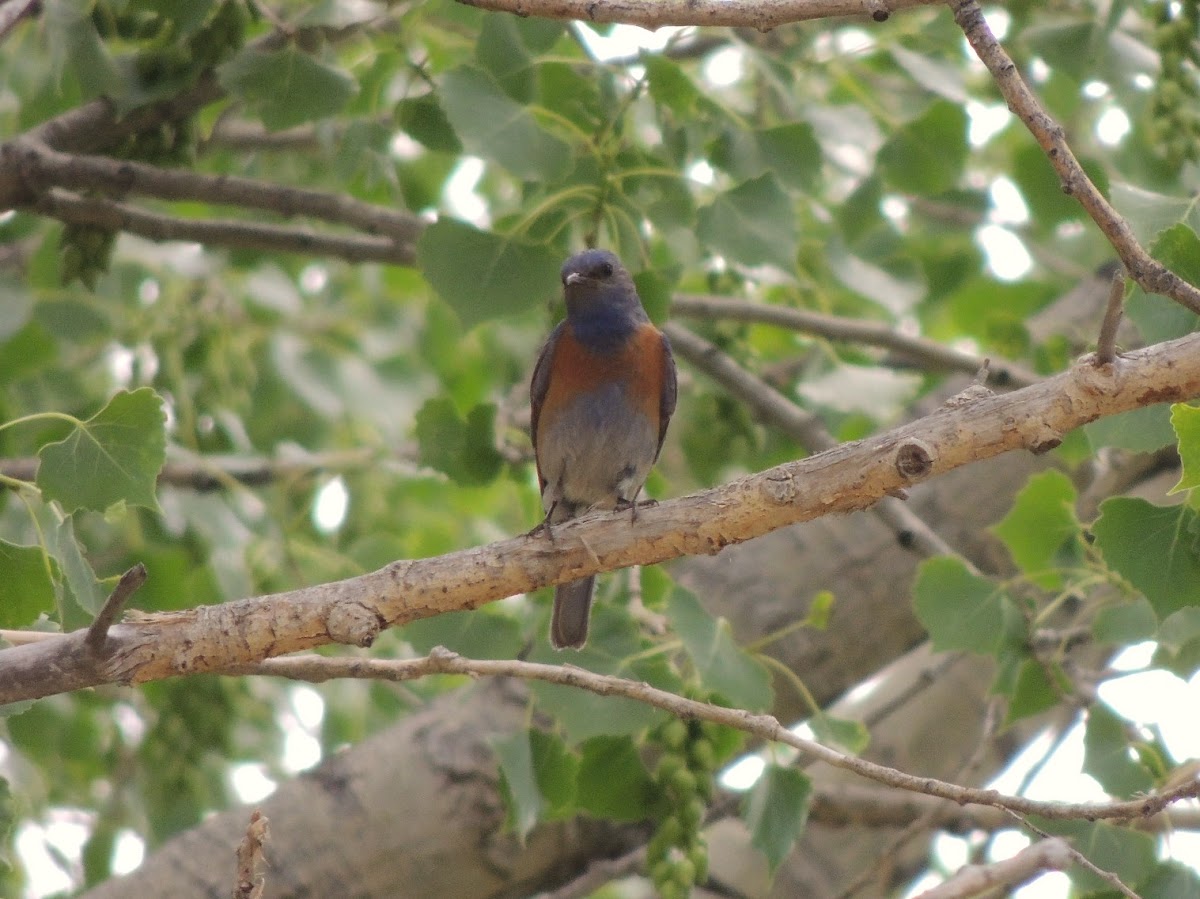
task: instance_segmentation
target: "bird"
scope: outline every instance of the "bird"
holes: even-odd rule
[[[534,531],[544,528],[552,539],[554,526],[593,509],[631,509],[631,517],[636,517],[637,498],[661,450],[677,398],[676,368],[668,337],[650,322],[628,271],[613,252],[591,248],[568,258],[560,270],[567,315],[548,336],[539,354],[530,383],[531,432],[545,518]],[[557,649],[583,647],[586,641],[595,582],[593,575],[556,586],[549,641]]]

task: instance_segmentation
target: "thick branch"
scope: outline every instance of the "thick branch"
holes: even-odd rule
[[[1076,198],[1111,243],[1132,279],[1146,291],[1168,297],[1200,315],[1200,289],[1188,283],[1152,257],[1140,246],[1127,222],[1108,202],[1083,169],[1066,141],[1063,128],[1048,115],[1021,76],[1015,64],[997,40],[988,25],[977,0],[949,0],[956,21],[980,59],[990,71],[1009,107],[1023,122],[1045,152],[1061,183],[1063,192]]]
[[[299,188],[229,175],[208,175],[180,169],[166,169],[147,164],[95,156],[66,154],[28,140],[19,139],[0,148],[0,166],[16,166],[28,187],[36,193],[55,187],[150,196],[166,200],[188,200],[266,210],[288,217],[301,215],[350,226],[370,234],[384,234],[404,243],[413,243],[424,229],[424,222],[412,213],[362,202],[341,194]]]
[[[931,4],[935,0],[779,0],[770,4],[758,0],[459,0],[462,4],[488,10],[536,17],[638,25],[652,30],[665,25],[679,25],[752,27],[766,32],[783,24],[816,19],[852,16],[867,16],[877,21],[885,21],[893,11]]]
[[[741,367],[738,363],[718,348],[680,326],[668,323],[665,329],[679,355],[720,383],[734,396],[743,402],[761,418],[790,436],[811,451],[828,449],[836,444],[819,417],[803,409],[779,392]],[[953,554],[953,550],[932,528],[895,496],[888,496],[875,506],[875,513],[904,543],[926,556]]]
[[[671,312],[683,316],[770,324],[838,341],[855,342],[885,348],[923,368],[939,371],[958,371],[973,375],[980,371],[985,360],[980,356],[951,348],[927,338],[905,335],[884,323],[834,316],[802,309],[699,295],[677,295],[672,301]],[[993,383],[1008,386],[1026,386],[1038,381],[1038,375],[1014,363],[990,359],[989,378]]]
[[[1045,450],[1068,431],[1101,417],[1160,402],[1181,401],[1200,395],[1200,335],[1189,336],[1120,356],[1112,365],[1097,367],[1089,357],[1068,371],[1021,390],[950,406],[902,427],[686,497],[644,509],[632,525],[627,515],[598,512],[555,527],[554,538],[523,536],[430,559],[395,562],[378,571],[337,582],[219,605],[128,619],[110,630],[107,656],[94,660],[82,646],[83,632],[0,652],[0,703],[36,698],[103,683],[133,683],[185,674],[227,670],[267,658],[331,643],[369,645],[383,628],[454,610],[472,609],[501,598],[620,567],[658,563],[687,554],[714,553],[729,544],[749,540],[792,523],[868,507],[914,482],[1015,449]],[[927,463],[918,469],[906,464],[915,446]]]
[[[155,241],[179,240],[232,248],[340,257],[352,262],[374,261],[402,265],[412,265],[415,261],[415,248],[411,243],[399,242],[387,237],[322,234],[303,228],[278,226],[238,220],[191,220],[164,215],[106,199],[81,197],[59,189],[53,189],[28,203],[26,208],[68,223],[98,226],[110,230],[134,233]]]

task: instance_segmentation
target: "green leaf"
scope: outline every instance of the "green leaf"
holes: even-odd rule
[[[16,280],[6,276],[0,276],[0,309],[4,309],[5,313],[0,319],[0,345],[19,332],[29,322],[33,308],[33,294],[27,287]]]
[[[504,236],[479,230],[458,220],[443,218],[424,231],[417,244],[418,261],[424,276],[438,293],[455,311],[466,329],[486,320],[527,310],[532,307],[548,303],[560,289],[558,273],[562,261],[545,246],[523,243]]]
[[[592,611],[589,640],[584,649],[569,656],[573,665],[602,674],[611,674],[648,683],[661,689],[678,692],[683,688],[680,678],[661,654],[643,654],[648,645],[626,609],[602,601],[596,603]],[[532,683],[530,689],[537,701],[539,709],[553,716],[564,730],[570,743],[578,743],[599,735],[623,735],[636,734],[663,721],[669,714],[643,703],[621,697],[607,697],[565,686],[543,683]],[[551,648],[543,638],[536,645],[528,660],[562,665],[563,655]]]
[[[1154,782],[1148,771],[1131,757],[1129,739],[1126,732],[1126,723],[1102,702],[1095,702],[1088,709],[1084,740],[1084,754],[1083,771],[1094,778],[1109,795],[1119,798],[1129,798],[1138,793],[1153,789]]]
[[[678,116],[685,117],[691,114],[697,100],[701,95],[700,91],[684,71],[680,65],[663,56],[655,54],[644,54],[642,59],[645,69],[650,95],[655,102],[668,108]]]
[[[748,795],[742,810],[742,817],[750,831],[752,843],[766,857],[771,872],[777,870],[803,831],[807,819],[812,787],[811,778],[794,768],[769,764]]]
[[[842,747],[851,754],[858,755],[868,746],[870,739],[869,731],[863,722],[833,717],[820,710],[807,721],[818,741],[825,744],[834,744]]]
[[[122,502],[157,510],[156,479],[165,461],[165,418],[162,398],[150,388],[144,387],[132,392],[123,391],[115,395],[102,410],[85,422],[80,422],[64,440],[44,446],[39,453],[40,462],[36,482],[46,500],[57,500],[68,513],[82,507],[102,512],[115,503]]]
[[[397,104],[395,112],[397,125],[410,136],[431,150],[456,154],[462,152],[462,146],[436,96],[432,94],[420,97],[404,99]]]
[[[1018,494],[1008,515],[991,529],[1005,544],[1018,568],[1035,583],[1046,589],[1056,589],[1062,585],[1062,575],[1047,569],[1069,565],[1077,561],[1077,541],[1082,531],[1074,511],[1077,493],[1070,479],[1059,471],[1050,470],[1033,476]]]
[[[41,613],[52,611],[55,605],[54,579],[51,565],[39,546],[19,546],[0,539],[0,581],[4,586],[0,603],[0,628],[23,628],[35,621]]]
[[[1200,894],[1200,874],[1195,870],[1178,861],[1160,862],[1151,875],[1144,880],[1136,884],[1142,896],[1158,899],[1193,899]]]
[[[737,127],[728,128],[709,148],[712,163],[739,179],[753,178],[768,173],[774,173],[785,186],[805,191],[815,187],[821,172],[823,157],[821,148],[812,126],[806,123],[790,123],[783,125],[752,131]]]
[[[80,607],[93,616],[98,613],[106,597],[106,593],[98,582],[94,571],[84,555],[83,548],[77,540],[74,530],[74,517],[66,517],[57,527],[54,539],[53,552],[65,577],[72,596]]]
[[[556,180],[566,175],[571,164],[571,149],[568,144],[543,130],[529,111],[506,94],[487,73],[469,66],[461,66],[446,73],[439,97],[450,121],[468,152],[496,162],[518,177],[543,182]]]
[[[1100,516],[1093,526],[1097,549],[1101,552],[1107,564],[1146,596],[1161,622],[1174,612],[1197,603],[1200,580],[1200,559],[1196,545],[1198,522],[1196,512],[1184,506],[1159,507],[1139,498],[1114,497],[1102,503]]]
[[[509,96],[521,103],[527,103],[531,100],[534,80],[532,60],[518,31],[518,18],[511,16],[486,16],[483,20],[479,36],[475,45],[475,59],[479,66],[492,75]]]
[[[244,101],[257,112],[268,129],[277,130],[336,115],[358,91],[357,81],[345,70],[321,62],[291,44],[277,51],[265,52],[247,47],[217,69],[218,77],[223,87],[235,97]]]
[[[508,805],[509,817],[519,841],[523,845],[527,835],[537,823],[542,806],[542,799],[534,772],[529,731],[520,731],[505,737],[496,737],[491,740],[491,745],[498,758]]]
[[[763,664],[736,644],[727,621],[711,617],[691,592],[677,585],[670,594],[667,612],[673,630],[681,639],[700,676],[704,687],[719,694],[738,708],[761,710],[769,707],[773,697],[769,676]]]
[[[1171,493],[1190,490],[1200,485],[1200,408],[1183,404],[1176,404],[1171,407],[1171,424],[1176,436],[1182,464],[1182,470],[1179,482],[1171,489]]]
[[[1158,295],[1149,296],[1139,287],[1135,287],[1126,303],[1125,312],[1136,325],[1146,343],[1156,343],[1186,335],[1195,331],[1200,323],[1200,317],[1178,304]],[[1200,239],[1188,225],[1178,222],[1157,235],[1150,247],[1151,255],[1192,285],[1200,285]]]
[[[1097,612],[1092,624],[1092,632],[1095,640],[1100,643],[1119,645],[1134,643],[1153,638],[1158,630],[1158,620],[1152,607],[1144,597],[1138,597],[1130,601],[1104,607]]]
[[[537,729],[529,730],[529,738],[533,762],[533,766],[539,789],[546,804],[543,808],[542,818],[569,817],[575,815],[577,788],[580,760],[557,735]]]
[[[745,182],[717,196],[710,205],[701,208],[698,212],[697,237],[706,248],[728,257],[730,261],[747,265],[773,264],[786,273],[794,272],[798,245],[796,218],[791,201],[774,177],[768,174]]]
[[[42,8],[42,16],[50,46],[50,51],[56,70],[70,72],[77,80],[85,101],[102,95],[119,96],[124,92],[125,82],[96,29],[91,14],[91,4],[68,0],[46,0]]]
[[[598,736],[584,742],[581,747],[582,755],[577,782],[576,803],[580,809],[601,817],[622,821],[640,821],[650,816],[657,791],[653,781],[644,766],[632,739],[627,736]]]
[[[953,188],[961,177],[968,152],[967,139],[968,117],[962,105],[938,99],[930,105],[922,115],[899,128],[879,150],[875,160],[886,183],[901,191],[923,195],[939,194]]]
[[[1185,679],[1190,679],[1195,672],[1200,669],[1200,606],[1191,606],[1171,614],[1163,621],[1158,633],[1158,645],[1152,661],[1153,665],[1164,668]]]
[[[936,651],[962,650],[992,655],[1004,645],[1013,643],[1021,624],[1019,614],[1008,597],[992,582],[970,572],[960,558],[947,556],[928,559],[920,565],[914,587],[914,606],[917,617],[930,635]]]
[[[1017,658],[1015,672],[1003,673],[997,680],[1005,680],[1007,688],[1000,691],[1007,694],[1008,702],[1004,723],[1005,727],[1058,705],[1069,686],[1061,671],[1054,668],[1053,673],[1061,682],[1056,684],[1050,675],[1045,664],[1021,653]]]
[[[1132,452],[1152,452],[1175,442],[1175,435],[1170,423],[1170,408],[1168,404],[1154,404],[1103,418],[1085,425],[1084,431],[1094,451],[1106,447],[1128,450]]]
[[[933,57],[915,52],[897,44],[890,47],[889,51],[896,63],[924,88],[956,104],[964,105],[969,98],[964,83],[964,71],[961,67]]]
[[[1154,868],[1156,861],[1156,840],[1153,835],[1136,831],[1127,827],[1073,820],[1051,821],[1031,816],[1033,822],[1049,833],[1068,837],[1075,848],[1102,870],[1114,873],[1126,884],[1139,884]],[[1095,895],[1111,888],[1110,884],[1077,865],[1068,870],[1078,895]]]
[[[831,618],[835,602],[835,595],[830,590],[823,590],[815,594],[811,600],[808,613],[805,620],[807,626],[822,631],[826,630]]]
[[[519,623],[510,615],[483,609],[472,611],[450,612],[414,621],[404,626],[402,634],[418,653],[427,654],[436,646],[443,646],[466,657],[482,659],[510,659],[516,657],[524,645],[524,639]]]
[[[896,316],[909,312],[927,293],[927,287],[918,280],[918,273],[914,272],[910,277],[895,273],[851,253],[838,243],[827,248],[828,260],[835,277],[850,289],[873,301]]]
[[[421,463],[441,471],[458,483],[465,485],[484,485],[494,480],[502,468],[503,460],[495,446],[494,420],[496,412],[495,404],[481,404],[474,406],[465,419],[460,416],[453,401],[446,397],[435,397],[426,401],[416,416],[416,432],[419,444],[419,458]]]

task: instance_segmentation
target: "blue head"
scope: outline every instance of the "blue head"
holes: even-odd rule
[[[576,338],[586,345],[602,350],[614,346],[648,320],[631,277],[616,255],[606,250],[590,249],[572,256],[564,263],[561,272],[568,317]]]

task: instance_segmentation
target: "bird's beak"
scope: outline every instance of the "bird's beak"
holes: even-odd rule
[[[584,281],[584,274],[577,272],[570,272],[564,280],[564,285],[568,286]]]

